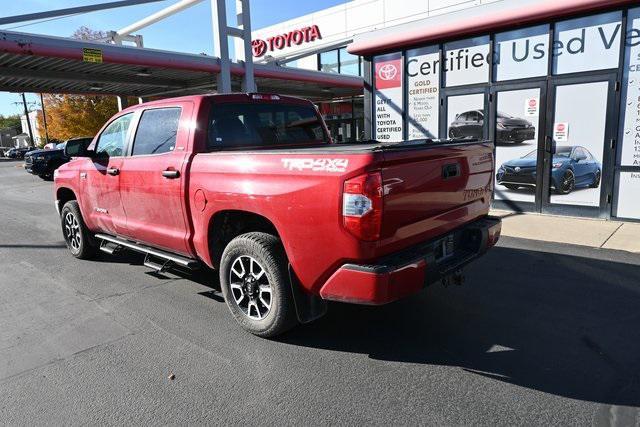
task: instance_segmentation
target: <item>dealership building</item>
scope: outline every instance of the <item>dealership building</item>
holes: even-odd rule
[[[254,61],[363,77],[365,82],[362,95],[318,103],[336,141],[351,141],[370,138],[386,141],[427,138],[476,137],[489,139],[496,143],[496,173],[494,185],[494,206],[513,210],[610,219],[640,220],[640,8],[637,1],[615,0],[356,0],[252,32]]]

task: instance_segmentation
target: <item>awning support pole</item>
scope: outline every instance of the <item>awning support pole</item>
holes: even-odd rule
[[[230,27],[227,22],[226,13],[226,0],[211,0],[212,21],[214,42],[214,56],[218,57],[220,61],[220,72],[217,78],[217,93],[229,93],[232,91],[231,84],[231,60],[229,56],[229,37],[236,37],[242,39],[242,44],[236,46],[239,48],[237,53],[243,55],[243,60],[244,74],[242,80],[242,90],[246,92],[255,92],[256,88],[254,76],[253,57],[251,46],[251,29],[249,0],[236,0],[237,18],[237,23],[238,27]]]

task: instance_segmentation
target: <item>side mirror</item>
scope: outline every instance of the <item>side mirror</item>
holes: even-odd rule
[[[71,140],[66,143],[64,150],[65,157],[90,157],[90,156],[86,148],[87,146],[86,141],[80,140]]]

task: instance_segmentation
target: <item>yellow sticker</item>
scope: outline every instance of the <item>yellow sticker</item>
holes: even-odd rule
[[[102,63],[103,61],[102,52],[100,49],[90,48],[83,48],[83,61],[85,62],[98,63]]]

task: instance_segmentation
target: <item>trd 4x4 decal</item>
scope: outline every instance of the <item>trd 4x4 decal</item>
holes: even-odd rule
[[[339,158],[335,159],[327,158],[316,159],[308,158],[284,158],[282,160],[284,168],[292,171],[296,170],[301,171],[305,170],[331,172],[345,172],[348,165],[348,159],[343,159]]]

